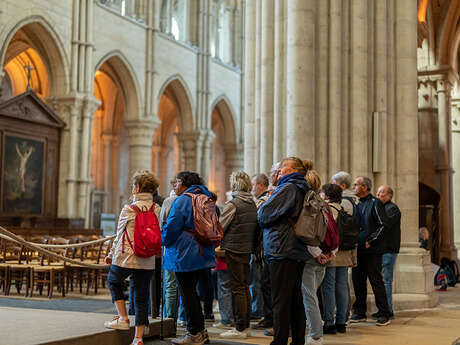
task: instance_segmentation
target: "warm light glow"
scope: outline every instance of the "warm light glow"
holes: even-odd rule
[[[27,71],[24,67],[30,63],[30,65],[34,70],[31,71],[31,87],[36,94],[41,98],[46,98],[49,94],[49,89],[48,74],[45,66],[39,54],[32,48],[27,49],[8,62],[4,68],[11,80],[13,88],[13,95],[16,96],[26,91],[28,82]]]
[[[417,17],[418,17],[418,21],[421,23],[425,22],[426,18],[426,14],[427,10],[428,0],[420,0]]]

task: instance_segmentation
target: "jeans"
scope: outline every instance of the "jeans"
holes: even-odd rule
[[[290,327],[292,331],[292,338],[291,345],[305,345],[305,339],[306,323],[304,306],[302,302],[302,275],[305,262],[301,262],[290,259],[282,259],[280,260],[270,260],[269,264],[272,287],[272,299],[274,332],[274,337],[270,345],[287,345]]]
[[[262,284],[261,289],[263,297],[263,312],[264,320],[273,321],[273,317],[272,300],[271,293],[272,287],[270,275],[269,261],[265,258],[264,260],[262,272]]]
[[[324,311],[324,318],[325,326],[333,326],[334,324],[345,325],[347,321],[348,306],[349,300],[348,271],[348,267],[327,267],[322,284],[323,305]],[[334,321],[334,311],[336,308],[336,318]]]
[[[204,274],[206,269],[188,272],[176,272],[177,285],[180,294],[183,299],[185,313],[187,324],[187,331],[193,335],[195,335],[204,330],[204,317],[200,301],[197,292],[197,287],[198,281],[201,275]]]
[[[392,298],[392,290],[393,276],[394,268],[398,253],[387,253],[382,256],[382,276],[385,288],[390,313],[393,313]]]
[[[306,261],[303,271],[302,280],[303,303],[305,308],[306,317],[309,329],[309,335],[313,338],[319,338],[323,336],[323,328],[321,314],[318,302],[317,291],[323,280],[326,267],[317,263],[313,258]]]
[[[177,319],[177,299],[178,297],[176,281],[176,277],[174,272],[166,270],[164,270],[163,275],[164,287],[163,291],[164,299],[164,305],[163,316],[166,318],[170,318]]]
[[[238,331],[242,331],[250,327],[251,299],[249,290],[250,278],[250,267],[249,269],[250,254],[238,254],[226,251],[226,259],[228,271],[231,278],[231,288],[235,303],[234,313],[235,317],[235,326]]]
[[[234,323],[232,302],[231,279],[230,274],[226,271],[217,271],[218,286],[217,290],[218,292],[218,296],[219,310],[221,317],[221,323],[228,325]]]
[[[214,289],[214,285],[212,279],[211,268],[207,268],[200,271],[198,282],[198,294],[201,301],[203,301],[204,312],[205,316],[212,316],[213,314]]]
[[[134,299],[135,301],[135,295],[134,284],[133,280],[130,280],[129,285],[128,309],[128,315],[135,315],[135,304]],[[150,288],[151,280],[148,284],[148,294],[147,298],[148,302],[148,315],[151,316],[152,314],[151,303],[150,292]]]
[[[260,318],[263,314],[263,299],[261,287],[262,272],[262,268],[256,263],[254,255],[251,255],[250,266],[250,276],[251,280],[250,287],[250,291],[252,299],[251,313],[251,317]]]
[[[352,269],[352,278],[356,300],[353,306],[354,313],[361,316],[365,316],[367,309],[367,279],[368,277],[374,293],[376,305],[380,314],[389,317],[390,313],[384,285],[382,277],[382,254],[362,254],[358,249],[358,266]]]
[[[124,280],[130,276],[133,282],[134,294],[135,324],[137,326],[149,324],[148,319],[148,310],[149,282],[152,280],[153,270],[134,269],[126,268],[114,265],[111,265],[109,270],[108,279],[108,284],[112,297],[112,302],[120,300],[124,300],[124,296],[123,292],[124,288]]]

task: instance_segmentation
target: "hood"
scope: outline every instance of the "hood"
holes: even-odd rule
[[[352,198],[355,202],[359,199],[358,198],[353,190],[349,189],[344,189],[342,193],[342,197],[347,197]]]
[[[241,199],[242,201],[249,202],[254,202],[254,198],[252,194],[248,192],[240,191],[236,191],[231,193],[233,198],[237,197]]]
[[[300,173],[293,173],[283,176],[279,181],[277,189],[281,188],[284,184],[289,183],[295,184],[297,188],[298,188],[305,193],[312,188],[308,185],[308,184],[304,176]]]
[[[152,194],[150,193],[136,193],[138,194],[134,194],[133,198],[133,202],[141,201],[152,200],[153,198]]]
[[[205,186],[201,185],[193,185],[191,186],[185,190],[184,194],[187,193],[200,194],[204,194],[208,196],[209,197],[211,197],[211,192]]]

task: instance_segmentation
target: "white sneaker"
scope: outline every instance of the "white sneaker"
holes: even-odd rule
[[[229,339],[246,339],[246,338],[251,336],[250,329],[248,328],[242,331],[235,330],[237,329],[235,328],[232,329],[227,331],[220,334],[221,339],[222,338]]]
[[[221,322],[217,322],[219,323],[214,323],[212,326],[212,327],[217,328],[230,330],[234,328],[234,324],[233,323],[231,324],[224,324]]]
[[[114,317],[112,321],[108,321],[104,322],[104,325],[106,328],[124,330],[128,330],[130,329],[129,320],[124,320],[118,315]]]
[[[309,336],[308,335],[306,345],[323,345],[323,339],[321,336],[318,340],[317,338],[316,340]]]

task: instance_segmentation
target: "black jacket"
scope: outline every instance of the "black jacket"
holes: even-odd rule
[[[358,212],[360,212],[360,229],[358,245],[358,251],[364,254],[383,254],[385,251],[385,242],[384,235],[388,227],[388,220],[383,203],[379,200],[370,194],[363,198],[360,198],[358,206]],[[370,244],[370,248],[365,248],[366,241]]]
[[[399,253],[400,248],[401,236],[401,213],[397,205],[390,201],[384,204],[385,209],[388,219],[388,228],[385,234],[385,253]]]
[[[305,261],[311,257],[307,252],[307,248],[296,236],[294,230],[294,225],[302,209],[305,195],[307,191],[311,189],[304,177],[299,173],[292,173],[282,177],[276,189],[270,197],[258,210],[258,218],[259,224],[263,230],[263,239],[264,255],[268,260],[277,259],[285,259],[287,258],[299,261]]]

